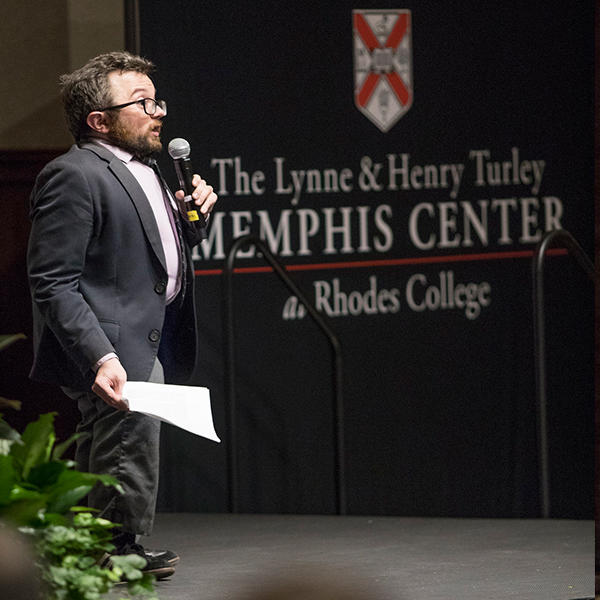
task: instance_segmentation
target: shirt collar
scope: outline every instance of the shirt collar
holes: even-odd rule
[[[101,145],[110,151],[125,164],[129,163],[135,156],[133,154],[119,147],[109,143],[103,140],[97,138],[93,141]]]

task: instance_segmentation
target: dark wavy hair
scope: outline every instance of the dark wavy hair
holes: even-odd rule
[[[92,59],[74,72],[60,76],[61,95],[68,127],[75,140],[79,141],[89,129],[86,120],[90,112],[112,104],[112,99],[108,76],[112,72],[137,72],[148,75],[156,68],[153,63],[145,58],[122,51],[100,54]]]

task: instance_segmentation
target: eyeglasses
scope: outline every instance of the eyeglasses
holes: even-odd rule
[[[142,99],[133,101],[118,105],[98,109],[99,111],[114,110],[119,109],[135,104],[141,104],[143,107],[145,113],[150,116],[154,116],[159,107],[166,115],[167,111],[167,106],[165,100],[156,100],[152,98],[144,98]]]

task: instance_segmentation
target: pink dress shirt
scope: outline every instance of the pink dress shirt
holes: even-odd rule
[[[106,148],[122,161],[139,183],[147,197],[154,215],[165,255],[168,279],[166,291],[166,303],[171,302],[179,292],[181,287],[181,278],[180,249],[173,221],[168,212],[166,202],[170,203],[175,208],[174,202],[166,194],[154,170],[150,167],[134,158],[132,154],[118,147],[101,140],[94,140]],[[105,362],[111,358],[118,358],[115,353],[110,353],[98,360],[93,367],[95,372]]]

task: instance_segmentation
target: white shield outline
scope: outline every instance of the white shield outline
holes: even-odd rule
[[[354,59],[354,105],[383,132],[388,132],[410,108],[413,102],[412,47],[412,15],[409,9],[358,9],[352,11]]]

